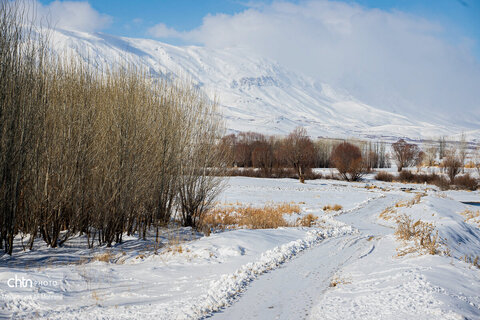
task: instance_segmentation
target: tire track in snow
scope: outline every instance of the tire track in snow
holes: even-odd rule
[[[322,230],[314,230],[310,231],[306,238],[290,242],[263,253],[259,260],[246,264],[232,274],[223,275],[219,280],[212,282],[207,294],[198,298],[194,303],[185,310],[180,311],[176,318],[182,319],[185,318],[204,318],[221,309],[233,304],[240,294],[244,292],[252,281],[256,279],[261,275],[278,268],[286,262],[291,260],[302,252],[312,247],[316,246],[321,242],[326,239],[348,235],[356,232],[351,226],[345,225],[341,227],[329,228]]]
[[[362,258],[373,252],[374,247],[366,241],[367,235],[352,236],[352,233],[346,233],[339,237],[318,242],[313,248],[282,267],[258,279],[245,291],[248,284],[243,287],[241,291],[232,296],[230,302],[223,307],[231,306],[223,311],[214,314],[212,318],[221,319],[300,319],[308,317],[314,303],[313,299],[317,299],[328,289],[332,277],[346,264],[353,260]],[[360,211],[371,212],[370,207],[378,210],[378,206],[387,207],[393,199],[385,199],[379,204],[375,201],[386,197],[383,193],[378,196],[368,199],[351,209],[343,211],[339,214],[354,213]],[[326,215],[325,220],[330,222],[334,225],[341,225],[356,229],[340,221],[333,219],[332,215]],[[220,309],[209,311],[214,312]]]

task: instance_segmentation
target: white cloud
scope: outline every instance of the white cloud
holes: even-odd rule
[[[165,24],[161,23],[158,24],[148,29],[148,34],[149,34],[154,37],[161,38],[180,38],[184,37],[184,33],[175,30],[175,29],[167,27]]]
[[[38,1],[31,1],[27,0],[23,2],[29,9],[30,14],[35,16],[34,20],[38,23],[47,24],[53,27],[65,29],[90,32],[101,30],[109,26],[112,22],[112,18],[93,9],[89,3],[85,1],[80,2],[76,1],[55,1],[47,5],[43,5]]]
[[[441,24],[398,11],[383,11],[335,1],[304,1],[297,4],[278,2],[261,6],[251,7],[240,13],[232,15],[221,14],[205,16],[201,26],[188,32],[179,32],[162,24],[150,34],[160,37],[174,37],[212,47],[245,47],[265,56],[272,58],[285,65],[308,74],[318,79],[346,89],[361,100],[383,109],[412,114],[421,111],[425,114],[442,113],[446,118],[469,113],[468,121],[480,122],[480,64],[471,51],[471,39],[458,39],[458,43],[451,43],[452,36]]]

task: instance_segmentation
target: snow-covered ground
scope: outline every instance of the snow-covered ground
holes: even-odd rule
[[[187,229],[181,229],[165,234],[163,240],[171,245],[161,247],[156,255],[152,242],[129,237],[124,243],[113,248],[84,249],[82,238],[75,239],[62,248],[54,249],[39,246],[32,252],[18,252],[12,257],[0,256],[0,318],[99,319],[193,319],[208,317],[228,319],[480,319],[480,269],[464,261],[464,257],[480,256],[480,232],[479,225],[459,214],[467,209],[474,211],[480,208],[461,202],[480,202],[480,192],[439,191],[434,187],[422,185],[407,185],[371,181],[356,183],[326,180],[307,181],[306,185],[290,179],[264,179],[237,177],[229,179],[228,186],[219,199],[220,204],[237,203],[259,206],[269,203],[294,202],[302,208],[298,216],[313,214],[319,217],[319,226],[311,228],[281,228],[273,230],[252,230],[244,229],[215,233],[207,237]],[[398,215],[403,214],[434,224],[442,240],[441,255],[427,255],[416,252],[404,255],[398,253],[412,245],[398,240],[394,235],[395,222],[379,216],[388,207]],[[323,206],[338,204],[344,208],[340,211],[324,212]],[[104,252],[110,252],[109,262],[100,261]]]

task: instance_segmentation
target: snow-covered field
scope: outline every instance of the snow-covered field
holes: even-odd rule
[[[238,177],[228,179],[228,185],[218,202],[260,206],[268,203],[294,202],[302,207],[300,215],[313,214],[319,217],[318,227],[309,228],[285,228],[261,230],[244,229],[214,233],[207,237],[187,229],[180,229],[164,234],[163,241],[171,244],[160,248],[156,254],[151,240],[145,241],[130,237],[122,244],[112,248],[86,249],[82,238],[74,239],[58,250],[41,247],[39,241],[35,251],[0,257],[0,318],[100,319],[195,319],[207,317],[229,319],[480,319],[480,269],[464,261],[464,257],[480,256],[480,230],[477,220],[466,220],[460,213],[468,209],[475,211],[480,208],[461,202],[480,202],[480,192],[439,191],[434,187],[423,185],[409,185],[371,181],[354,183],[326,180],[307,181],[306,185],[290,179],[262,179]],[[395,219],[384,219],[379,216],[388,207],[393,214],[404,214],[434,224],[442,241],[440,255],[428,255],[415,252],[404,255],[398,253],[411,247],[413,243],[403,243],[394,236]],[[339,211],[324,212],[323,206],[338,204],[344,208]],[[109,253],[108,259],[101,259],[105,252]]]

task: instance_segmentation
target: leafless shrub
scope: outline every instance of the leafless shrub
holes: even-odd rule
[[[375,176],[375,179],[380,181],[391,182],[393,181],[395,177],[391,174],[387,172],[383,171],[379,171]]]
[[[478,180],[474,178],[469,174],[468,173],[461,176],[457,176],[454,180],[454,184],[462,189],[470,190],[473,191],[477,190],[478,186]]]
[[[414,173],[408,170],[403,170],[396,176],[392,176],[392,181],[398,181],[404,183],[425,183],[432,184],[438,186],[441,190],[446,190],[450,188],[450,184],[447,178],[441,175],[434,173],[429,174],[419,173]],[[385,179],[390,179],[390,177],[386,176]],[[382,176],[379,177],[383,178]]]

